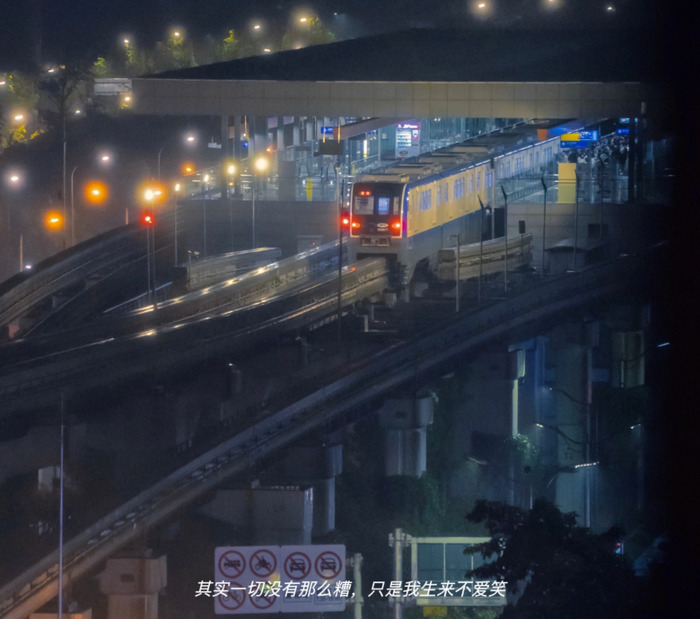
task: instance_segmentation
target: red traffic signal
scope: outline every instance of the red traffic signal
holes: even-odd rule
[[[148,211],[141,212],[141,225],[145,227],[149,227],[155,225],[155,218],[152,212]]]

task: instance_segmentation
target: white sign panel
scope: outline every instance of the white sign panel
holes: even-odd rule
[[[343,611],[348,598],[342,596],[340,588],[336,585],[345,579],[345,545],[302,545],[300,546],[282,546],[280,556],[282,568],[282,586],[286,594],[282,598],[282,612],[324,612]]]
[[[214,598],[216,614],[254,614],[284,612],[326,612],[343,611],[347,600],[351,595],[352,583],[345,580],[345,545],[299,545],[295,546],[265,546],[219,547],[215,548],[215,580],[210,596]]]

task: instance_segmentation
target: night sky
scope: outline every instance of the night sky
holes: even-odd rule
[[[3,6],[3,18],[0,22],[0,70],[24,69],[30,66],[40,48],[43,62],[70,62],[105,55],[120,37],[128,34],[144,45],[149,46],[162,39],[169,26],[177,25],[184,28],[193,37],[211,36],[223,37],[229,28],[240,29],[253,17],[263,18],[283,29],[296,8],[310,7],[339,36],[355,36],[414,26],[479,25],[481,21],[471,18],[468,8],[471,0],[316,0],[304,3],[297,0],[208,0],[204,3],[182,0],[12,0]],[[547,0],[488,0],[496,6],[490,24],[525,27],[564,25],[571,27],[613,27],[623,31],[634,24],[659,25],[683,17],[664,8],[660,0],[609,0],[616,8],[615,13],[606,13],[604,0],[556,0],[563,4],[558,11],[543,11],[540,4]],[[336,12],[343,18],[333,18]]]

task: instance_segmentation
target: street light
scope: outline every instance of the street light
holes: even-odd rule
[[[547,196],[547,192],[548,188],[546,184],[543,175],[541,178],[541,182],[543,189],[544,194],[543,203],[543,218],[542,241],[542,277],[545,273],[545,253],[546,231],[546,218]]]
[[[167,143],[159,148],[157,156],[157,180],[160,181],[161,171],[161,156],[163,152],[167,145]],[[196,144],[197,139],[196,134],[190,131],[183,138],[186,145],[190,146]]]
[[[481,195],[476,194],[478,199],[480,207],[480,222],[479,237],[480,249],[479,268],[478,291],[478,302],[481,303],[482,293],[482,285],[483,263],[483,233],[484,215],[485,207],[480,196]]]
[[[342,343],[342,253],[343,231],[343,195],[340,189],[340,176],[341,166],[338,160],[335,165],[336,179],[336,195],[338,206],[339,220],[338,224],[339,232],[338,268],[337,312],[338,312],[337,320],[338,324],[338,342]]]
[[[70,177],[71,203],[71,246],[75,245],[75,220],[74,197],[74,175],[79,166],[75,166],[72,171]]]
[[[504,246],[505,251],[504,256],[504,292],[507,296],[508,290],[508,240],[507,236],[508,232],[508,196],[502,184],[501,189],[504,200]]]
[[[269,161],[265,156],[259,155],[253,162],[252,193],[252,247],[254,250],[257,246],[256,237],[256,216],[255,205],[257,181],[257,174],[261,174],[267,171],[269,167]]]
[[[157,305],[155,296],[156,282],[155,255],[155,220],[154,207],[162,202],[165,198],[165,192],[163,188],[160,184],[151,184],[143,187],[142,191],[141,198],[147,207],[141,218],[142,225],[146,228],[147,252],[147,281],[149,302],[153,302],[154,308]]]
[[[574,170],[575,178],[575,213],[574,238],[573,261],[573,265],[572,270],[576,270],[577,266],[577,254],[578,232],[579,206],[579,176],[576,170]]]
[[[231,193],[231,187],[235,185],[235,177],[238,171],[238,165],[233,161],[230,160],[224,163],[225,190],[225,198],[228,202],[230,219],[230,237],[231,249],[233,252],[234,246],[234,232],[233,203]]]
[[[450,235],[450,238],[456,238],[457,242],[456,251],[456,291],[455,312],[459,314],[460,308],[460,268],[461,248],[461,244],[460,233],[456,234]]]
[[[12,194],[17,194],[25,186],[25,174],[17,169],[10,169],[5,174],[5,184]],[[8,238],[12,232],[12,204],[13,200],[8,196],[6,207],[6,225]],[[23,238],[20,232],[19,239],[19,271],[24,270],[23,261]]]
[[[175,193],[174,206],[174,263],[173,261],[174,266],[178,266],[178,208],[179,194],[182,189],[182,186],[180,182],[176,182],[173,187],[174,193]]]

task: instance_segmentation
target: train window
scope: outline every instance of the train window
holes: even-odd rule
[[[421,193],[420,198],[420,211],[430,210],[432,201],[431,190],[426,190]]]
[[[481,188],[481,172],[477,172],[476,175],[476,189],[478,192]]]
[[[442,198],[443,202],[448,202],[449,198],[449,186],[446,182],[443,186],[442,191],[443,193]]]
[[[356,195],[355,200],[353,205],[353,209],[354,213],[359,214],[373,214],[374,206],[374,201],[372,197],[368,196]]]
[[[390,199],[387,197],[379,197],[377,200],[377,215],[388,215],[389,213]]]
[[[460,178],[455,180],[454,184],[453,191],[454,198],[459,198],[464,196],[464,178]]]
[[[473,193],[473,180],[474,180],[472,175],[470,175],[469,178],[469,192],[470,194]]]

